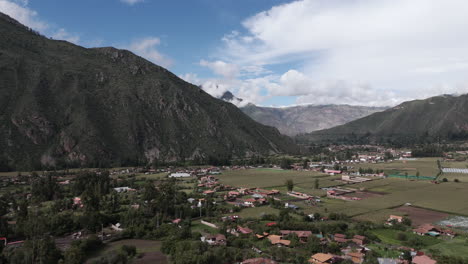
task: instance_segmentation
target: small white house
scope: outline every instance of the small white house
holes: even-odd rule
[[[175,172],[177,173],[172,173],[167,177],[172,178],[184,178],[191,177],[191,174],[182,172]]]
[[[118,187],[113,189],[115,190],[115,191],[119,193],[129,191],[133,190],[132,189],[128,187]]]

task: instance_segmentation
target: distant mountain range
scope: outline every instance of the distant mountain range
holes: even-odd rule
[[[468,95],[462,95],[458,96],[450,95],[445,95],[428,98],[424,100],[417,100],[405,102],[397,106],[333,128],[317,131],[308,134],[297,136],[298,140],[302,142],[332,142],[337,143],[341,142],[356,143],[379,142],[400,142],[404,144],[409,144],[417,142],[433,142],[441,140],[455,140],[468,139]]]
[[[0,14],[0,166],[16,169],[34,169],[42,165],[113,166],[140,164],[157,161],[172,161],[216,159],[285,152],[294,152],[298,149],[291,139],[280,134],[277,129],[257,123],[233,105],[212,97],[196,86],[182,80],[167,70],[129,52],[109,47],[88,49],[63,41],[50,40],[34,32],[6,15]]]
[[[263,107],[250,104],[239,108],[246,114],[256,121],[265,125],[276,127],[283,134],[291,136],[315,131],[325,129],[344,124],[351,121],[367,116],[373,113],[385,110],[388,107],[372,107],[344,105],[310,105],[286,107]],[[239,105],[243,100],[234,96],[231,92],[227,91],[220,98],[226,101]]]

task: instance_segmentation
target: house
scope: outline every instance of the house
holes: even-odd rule
[[[240,196],[240,193],[236,191],[229,191],[228,194],[229,197],[236,197]]]
[[[206,195],[211,195],[215,193],[214,191],[210,190],[207,190],[203,191],[203,194]]]
[[[115,191],[119,193],[123,192],[132,191],[136,190],[129,187],[118,187],[113,189],[115,190]]]
[[[398,259],[384,258],[378,258],[378,263],[381,264],[399,264],[399,260]]]
[[[341,174],[342,171],[338,170],[335,170],[325,169],[324,172],[331,175],[340,174]]]
[[[263,234],[258,234],[254,235],[259,239],[262,239],[268,236],[270,234],[266,232],[263,232]]]
[[[353,263],[357,264],[361,264],[364,260],[365,254],[360,252],[350,252],[346,254],[346,258],[347,257],[352,260]]]
[[[401,216],[394,215],[390,215],[387,221],[387,222],[391,223],[389,222],[393,222],[402,223],[403,219],[403,217]]]
[[[282,237],[283,236],[275,235],[269,235],[268,238],[270,241],[272,245],[283,246],[289,246],[291,242],[292,241],[287,240],[283,240]]]
[[[438,236],[441,234],[441,230],[434,226],[430,224],[424,224],[418,227],[419,228],[413,229],[413,231],[414,233],[422,236],[427,235],[434,236]]]
[[[73,199],[73,205],[78,206],[76,207],[82,208],[83,206],[82,201],[80,197],[76,197],[74,198]]]
[[[121,224],[119,223],[115,224],[116,225],[112,224],[111,225],[111,229],[115,230],[116,231],[120,232],[124,230],[125,229],[121,228]]]
[[[246,228],[239,226],[238,225],[237,230],[238,232],[242,234],[250,234],[254,231],[250,229],[246,227]]]
[[[218,234],[214,235],[209,235],[203,236],[200,238],[202,242],[205,242],[209,244],[210,245],[217,246],[222,245],[226,245],[226,239],[225,235],[221,234]]]
[[[265,258],[254,258],[250,259],[247,259],[241,262],[241,264],[277,264],[277,262],[273,260]]]
[[[172,173],[167,177],[172,178],[184,178],[191,177],[191,174],[183,172],[175,172],[177,173]]]
[[[244,206],[249,207],[255,207],[254,202],[255,204],[256,200],[252,198],[250,198],[245,200],[244,201]]]
[[[348,239],[346,239],[346,235],[342,234],[338,234],[338,233],[334,235],[333,238],[335,242],[342,243],[347,243],[348,241]]]
[[[437,262],[437,261],[432,259],[426,255],[421,255],[423,256],[415,256],[412,261],[413,264],[436,264]]]
[[[355,235],[352,239],[352,241],[356,244],[361,246],[365,244],[366,242],[366,238],[365,236]]]
[[[308,238],[313,235],[311,231],[300,231],[284,230],[280,230],[281,235],[284,237],[288,235],[293,233],[297,235],[300,241],[305,242],[307,242]]]
[[[334,257],[333,255],[329,254],[322,253],[319,253],[312,255],[310,259],[307,261],[310,263],[316,264],[320,264],[333,263]]]
[[[266,223],[265,226],[268,227],[276,226],[278,224],[275,222],[268,222],[270,223]]]
[[[293,204],[287,203],[285,203],[285,208],[296,210],[300,208],[299,207]]]

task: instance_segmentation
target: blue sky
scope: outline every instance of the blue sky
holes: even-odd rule
[[[201,86],[215,97],[228,90],[249,102],[261,105],[283,106],[306,104],[394,105],[403,101],[446,93],[457,94],[468,92],[468,79],[465,74],[468,67],[468,36],[465,32],[468,25],[465,15],[468,11],[468,2],[460,0],[299,0],[295,1],[267,0],[86,0],[74,1],[52,0],[0,0],[0,10],[50,37],[67,40],[86,47],[113,46],[130,50],[145,58],[165,67],[186,80]]]

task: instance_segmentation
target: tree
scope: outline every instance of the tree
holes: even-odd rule
[[[401,241],[406,241],[407,239],[407,235],[405,233],[401,232],[400,231],[397,235],[397,239]]]
[[[288,191],[292,191],[294,187],[294,183],[292,179],[287,179],[285,182],[285,184],[287,188]]]
[[[420,173],[418,170],[416,173],[416,177],[419,181]]]
[[[287,159],[288,158],[283,158],[280,163],[280,167],[283,169],[290,169],[291,167],[291,160]]]
[[[315,179],[314,183],[314,187],[315,189],[319,189],[319,179]]]

